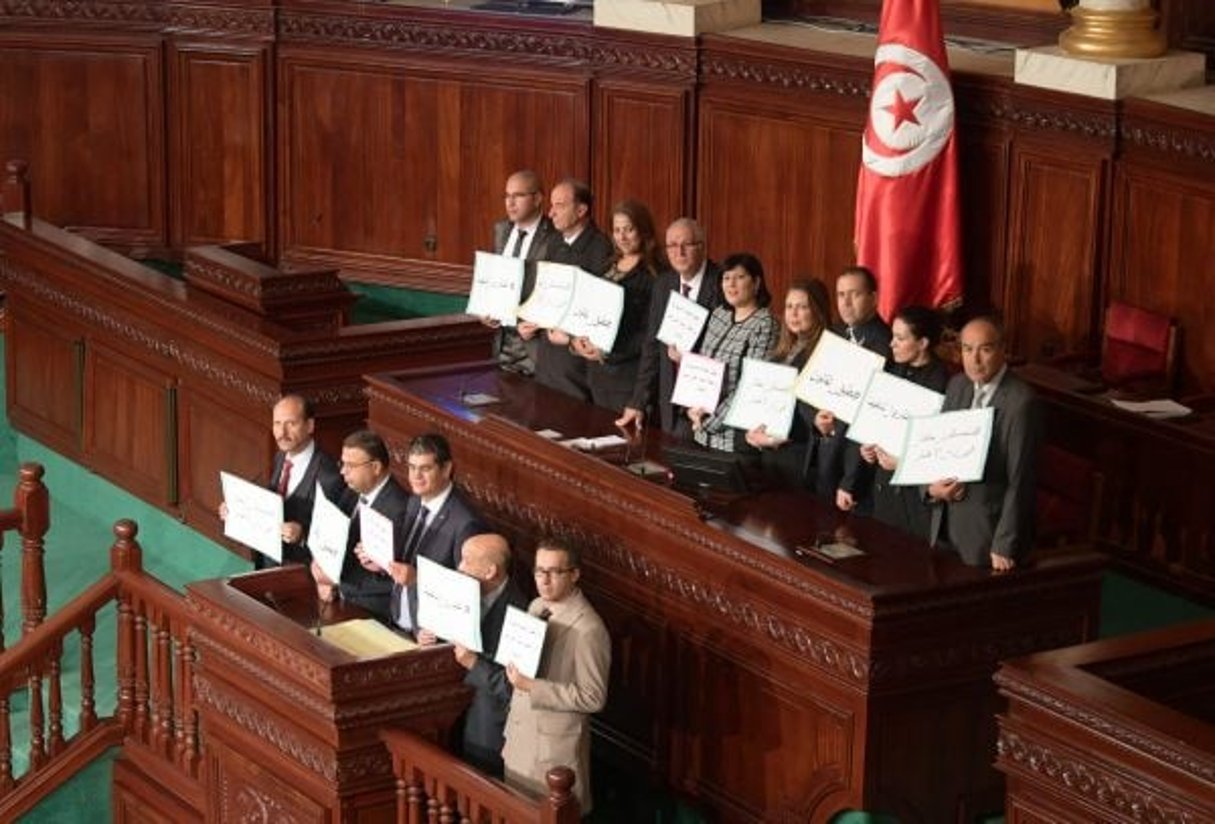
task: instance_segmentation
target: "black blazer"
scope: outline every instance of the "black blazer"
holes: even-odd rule
[[[334,459],[317,446],[295,490],[284,498],[284,521],[299,523],[303,531],[301,541],[294,544],[283,542],[283,563],[309,564],[312,556],[306,545],[315,501],[315,490],[318,480],[329,501],[340,501],[346,488]],[[266,487],[277,492],[286,454],[279,452],[274,457],[270,481]],[[255,557],[255,567],[259,569],[279,566],[276,562],[258,553]],[[300,471],[298,467],[293,465],[292,473]]]
[[[672,270],[661,272],[653,285],[634,390],[628,406],[643,410],[652,405],[656,406],[662,428],[665,432],[673,432],[683,417],[670,402],[674,387],[676,374],[675,365],[667,355],[666,345],[656,339],[672,293],[680,291],[680,276]],[[699,304],[711,310],[723,304],[724,298],[721,287],[721,269],[710,260],[706,264],[704,277],[697,299]]]
[[[385,572],[374,573],[364,569],[354,552],[354,546],[360,542],[360,520],[356,517],[352,517],[340,585],[340,589],[343,600],[366,609],[378,618],[386,622],[391,620],[389,600],[393,584],[391,577]],[[405,536],[406,514],[410,496],[394,477],[390,477],[371,505],[372,509],[389,518],[393,524],[393,542],[395,549],[403,546]],[[353,514],[357,508],[359,494],[348,488],[339,505],[346,514]]]
[[[493,660],[497,649],[508,605],[514,606],[526,612],[530,601],[512,579],[508,579],[506,587],[481,620],[482,651],[464,678],[464,683],[474,690],[463,724],[463,754],[466,761],[491,775],[501,777],[504,771],[501,753],[504,743],[504,728],[513,690],[505,674],[505,669]]]
[[[399,561],[415,565],[419,554],[450,569],[455,569],[459,563],[462,545],[467,538],[490,531],[481,520],[479,515],[458,488],[453,488],[451,494],[438,513],[428,522],[415,550],[406,558],[403,553],[405,538],[396,544]],[[403,536],[408,536],[421,507],[421,499],[411,495],[408,499],[403,525]],[[409,586],[407,594],[413,626],[417,626],[417,597],[416,586]]]

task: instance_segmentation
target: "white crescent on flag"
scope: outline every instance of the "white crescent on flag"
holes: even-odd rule
[[[875,56],[875,83],[871,97],[868,123],[863,142],[863,162],[866,168],[884,177],[899,177],[916,171],[935,159],[953,134],[954,104],[951,86],[943,71],[932,59],[918,51],[901,44],[883,44],[877,50]]]

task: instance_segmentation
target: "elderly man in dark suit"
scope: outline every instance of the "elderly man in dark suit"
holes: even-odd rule
[[[489,774],[501,778],[504,770],[501,752],[504,742],[504,731],[512,690],[503,667],[494,661],[508,606],[526,610],[529,600],[511,578],[509,544],[502,535],[486,533],[468,538],[462,546],[459,571],[478,580],[481,593],[481,635],[483,650],[480,654],[455,643],[453,647],[454,657],[467,671],[463,682],[474,690],[471,702],[464,718],[462,742],[464,760]],[[429,644],[437,640],[433,634],[423,628],[418,634],[420,643]]]
[[[415,631],[417,613],[416,568],[418,556],[424,557],[450,569],[456,569],[461,547],[468,538],[487,531],[472,506],[452,483],[453,463],[449,444],[440,434],[422,434],[410,442],[407,458],[408,481],[412,495],[408,500],[404,517],[404,541],[396,546],[396,560],[385,571],[360,549],[357,557],[366,571],[378,574],[386,571],[392,582],[389,604],[389,614],[394,625],[408,631]]]
[[[965,484],[953,479],[943,479],[929,486],[926,492],[934,505],[931,534],[932,543],[957,552],[967,564],[978,566],[990,565],[996,572],[1009,570],[1032,549],[1034,538],[1034,512],[1037,455],[1041,438],[1039,411],[1031,387],[1007,369],[1004,335],[1001,325],[992,318],[982,317],[971,321],[961,331],[960,342],[964,373],[955,376],[948,385],[943,411],[990,407],[994,408],[994,424],[982,482]]]
[[[372,509],[392,521],[394,546],[400,546],[404,538],[405,519],[409,496],[392,475],[389,452],[382,438],[370,430],[359,430],[347,436],[343,443],[340,470],[348,489],[338,505],[351,519],[340,582],[331,581],[314,560],[312,570],[321,601],[330,601],[339,596],[345,601],[364,608],[382,620],[389,619],[389,599],[393,581],[382,570],[368,568],[359,561],[365,557],[361,541],[361,515],[364,510]]]
[[[531,262],[549,259],[552,245],[560,241],[560,235],[543,212],[544,195],[538,174],[529,170],[521,170],[511,175],[507,180],[504,194],[506,217],[493,226],[493,251],[497,254],[523,259]],[[495,345],[495,351],[501,368],[531,376],[535,370],[535,330],[527,331],[501,327]],[[529,266],[525,276],[523,296],[527,296],[534,285],[534,270]]]
[[[724,303],[720,268],[706,258],[705,237],[702,228],[692,218],[682,217],[672,222],[666,231],[665,247],[670,269],[660,274],[652,290],[646,331],[633,395],[616,424],[623,427],[631,425],[643,426],[647,408],[653,407],[664,432],[673,433],[686,425],[686,416],[670,402],[676,378],[676,362],[669,353],[668,346],[656,339],[672,293],[678,293],[711,310]]]

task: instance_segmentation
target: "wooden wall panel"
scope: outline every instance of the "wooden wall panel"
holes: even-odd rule
[[[171,376],[97,342],[91,342],[86,354],[84,455],[86,464],[99,469],[126,489],[164,507],[176,503],[175,409],[174,388]]]
[[[268,252],[272,247],[272,224],[269,149],[269,101],[268,52],[267,47],[178,42],[169,46],[169,89],[171,137],[172,244],[176,247],[237,241],[254,242]]]
[[[702,99],[700,107],[697,182],[697,212],[706,230],[710,254],[718,259],[731,252],[749,250],[758,254],[766,269],[769,289],[778,301],[787,283],[804,274],[824,279],[830,287],[836,274],[854,259],[852,241],[857,170],[860,160],[860,117],[855,129],[810,118],[809,108],[792,111],[769,106],[759,107],[713,96]]]
[[[61,451],[72,452],[80,448],[83,379],[83,333],[59,323],[51,322],[31,305],[15,307],[10,304],[6,337],[6,379],[10,416],[22,429]],[[38,368],[15,368],[20,363],[38,364]]]
[[[1005,281],[1004,264],[1008,183],[1007,175],[1009,152],[1007,143],[989,139],[960,129],[959,150],[959,166],[962,220],[962,242],[964,266],[964,305],[982,310],[992,305],[1001,305]]]
[[[1097,320],[1098,286],[1096,279],[1102,228],[1105,164],[1046,149],[1029,148],[1015,150],[1012,161],[1014,172],[1010,210],[1011,230],[1007,276],[1002,302],[1014,352],[1032,358],[1088,349]]]
[[[688,126],[692,104],[690,92],[678,87],[663,88],[655,85],[623,81],[604,80],[597,83],[595,93],[594,188],[598,202],[597,214],[606,228],[612,205],[627,197],[638,198],[650,207],[660,233],[673,219],[689,213],[692,205],[689,175]]]
[[[1215,368],[1215,280],[1215,191],[1190,177],[1156,169],[1123,168],[1115,178],[1113,250],[1110,268],[1109,297],[1175,317],[1182,331],[1179,366],[1182,386],[1211,390]]]
[[[88,40],[0,33],[0,101],[0,152],[3,158],[28,158],[35,191],[34,212],[57,225],[75,228],[92,238],[132,247],[162,247],[166,244],[162,60],[157,41],[140,38],[92,38]]]

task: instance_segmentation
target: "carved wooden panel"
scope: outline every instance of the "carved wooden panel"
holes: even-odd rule
[[[95,341],[90,341],[85,368],[85,410],[84,455],[86,462],[134,493],[163,506],[171,506],[176,502],[175,389],[171,376]]]
[[[170,184],[174,195],[172,242],[175,247],[230,241],[254,241],[269,250],[272,224],[269,200],[270,165],[268,155],[269,79],[265,47],[180,42],[170,44],[169,83],[171,146]]]
[[[854,259],[852,242],[857,171],[860,161],[862,113],[853,126],[815,118],[809,106],[805,110],[767,105],[762,108],[714,96],[703,99],[700,106],[697,177],[697,213],[705,227],[710,254],[717,259],[731,252],[747,250],[758,254],[766,270],[769,289],[778,301],[789,281],[803,275],[825,278],[829,285],[836,274]]]
[[[0,33],[0,101],[0,156],[28,159],[35,190],[34,213],[56,224],[76,228],[93,238],[134,246],[162,246],[166,243],[162,84],[159,44],[143,38],[85,40],[44,36]]]
[[[268,770],[265,760],[254,760],[227,745],[222,740],[210,741],[207,747],[207,821],[212,822],[311,822],[325,824],[331,820],[327,808],[294,789],[291,781],[283,780],[285,776]]]
[[[1215,192],[1209,182],[1163,170],[1124,166],[1115,177],[1112,257],[1110,265],[1109,297],[1175,317],[1181,330],[1179,362],[1182,385],[1190,390],[1209,391],[1215,388],[1215,336],[1211,331],[1211,320],[1215,315],[1215,293],[1212,289],[1215,255]]]
[[[673,219],[689,213],[691,203],[689,114],[692,106],[691,93],[683,88],[614,80],[602,80],[596,84],[595,98],[594,187],[598,202],[597,213],[602,224],[608,226],[612,205],[627,197],[637,198],[650,207],[660,234]]]
[[[1044,148],[1016,148],[1013,152],[1007,273],[1002,301],[1014,352],[1033,358],[1089,348],[1097,322],[1098,291],[1097,274],[1104,234],[1102,201],[1106,166],[1100,159],[1082,158]]]
[[[179,465],[184,468],[180,481],[180,504],[188,520],[197,522],[208,520],[217,510],[221,500],[219,472],[224,471],[261,484],[267,483],[273,454],[270,439],[270,409],[255,413],[248,409],[238,410],[215,399],[215,394],[200,386],[182,386],[178,397],[179,445]]]
[[[1009,143],[966,136],[972,133],[959,130],[959,165],[962,225],[962,247],[964,263],[964,302],[967,306],[983,308],[1003,303],[1004,285],[1004,259],[1006,231]]]
[[[83,386],[83,333],[68,326],[48,321],[31,306],[22,306],[19,312],[10,309],[8,317],[6,378],[9,417],[25,431],[70,455],[75,454],[80,447],[81,421],[81,402]]]

